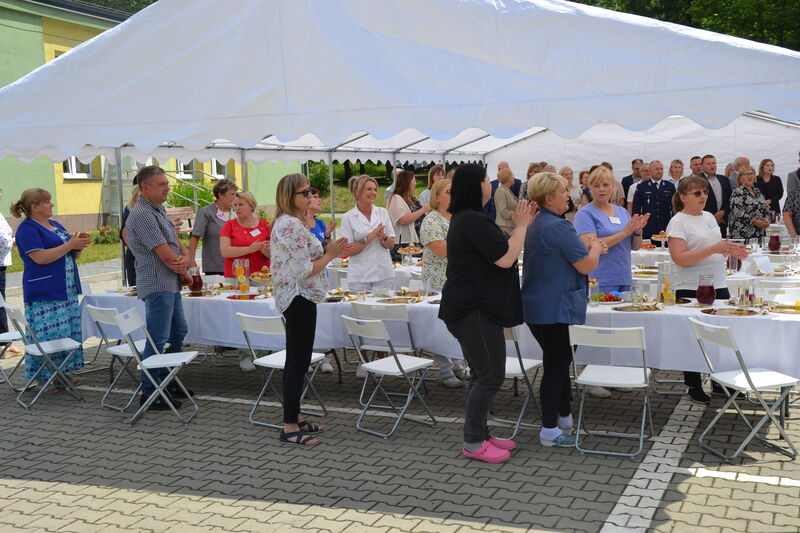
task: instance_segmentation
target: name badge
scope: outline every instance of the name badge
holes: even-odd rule
[[[612,216],[614,217],[609,217],[609,220],[611,224],[621,224],[621,219],[618,217]]]
[[[256,228],[249,232],[252,237],[256,237],[261,234],[260,230]]]
[[[711,219],[713,220],[709,220],[708,224],[707,224],[709,228],[713,230],[718,228],[719,227],[717,221],[716,223],[716,219]]]

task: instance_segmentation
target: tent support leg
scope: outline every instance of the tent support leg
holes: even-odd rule
[[[122,219],[124,208],[122,176],[122,160],[121,147],[117,147],[115,150],[115,161],[117,173],[117,189],[118,211],[119,218],[118,219],[120,235],[121,237],[122,229]],[[125,246],[124,242],[120,237],[120,242],[121,256],[120,256],[123,285],[128,286],[127,274],[125,266]]]

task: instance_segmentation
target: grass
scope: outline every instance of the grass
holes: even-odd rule
[[[120,247],[119,243],[111,243],[109,244],[92,244],[83,250],[77,262],[81,264],[112,259],[120,259]],[[17,248],[15,246],[12,251],[12,265],[7,270],[8,273],[19,272],[23,271],[23,264]]]
[[[349,210],[355,206],[355,201],[346,186],[334,184],[334,196],[336,212],[343,213]],[[323,213],[329,211],[330,207],[330,194],[325,193],[320,199]],[[376,201],[376,206],[385,207],[384,197],[384,193],[388,186],[379,186],[378,197]],[[416,195],[418,199],[420,195],[426,188],[426,183],[418,179],[417,183]]]

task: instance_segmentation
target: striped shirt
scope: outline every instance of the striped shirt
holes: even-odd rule
[[[158,245],[167,244],[176,255],[181,256],[181,251],[177,235],[162,205],[156,205],[141,195],[126,221],[129,246],[135,257],[135,264],[138,298],[144,300],[148,295],[158,292],[176,293],[181,289],[181,277],[168,268],[154,250]]]

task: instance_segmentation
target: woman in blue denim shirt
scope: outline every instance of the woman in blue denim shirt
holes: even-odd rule
[[[529,181],[529,195],[540,207],[540,214],[528,230],[525,238],[522,298],[524,319],[542,349],[544,371],[540,388],[542,415],[541,444],[545,446],[565,447],[575,445],[575,437],[568,433],[572,428],[569,369],[572,357],[568,328],[569,324],[581,324],[585,322],[587,296],[587,275],[596,268],[601,254],[606,253],[607,248],[603,242],[594,238],[580,239],[573,225],[560,216],[568,210],[569,195],[566,178],[554,173],[538,173]]]
[[[11,214],[17,218],[25,216],[16,233],[16,243],[24,264],[23,281],[23,292],[26,318],[40,342],[68,337],[78,342],[82,342],[78,295],[81,291],[76,259],[80,253],[90,242],[88,234],[70,235],[61,224],[51,219],[53,206],[50,193],[40,188],[33,188],[23,192],[19,201],[11,205]],[[83,349],[78,349],[73,356],[63,369],[66,373],[83,368]],[[26,354],[26,379],[30,379],[41,366],[41,360]],[[68,352],[50,355],[54,363],[59,366]],[[38,378],[43,384],[51,377],[50,369],[44,369]]]

